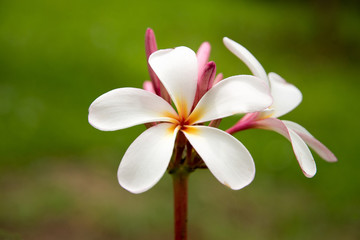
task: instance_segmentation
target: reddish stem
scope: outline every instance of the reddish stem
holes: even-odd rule
[[[187,171],[179,169],[176,173],[172,174],[173,178],[174,196],[174,205],[175,235],[175,240],[187,240],[187,208],[188,190],[187,192],[188,186],[188,177],[189,173]]]

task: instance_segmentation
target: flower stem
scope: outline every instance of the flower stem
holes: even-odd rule
[[[180,169],[173,174],[172,173],[173,178],[174,196],[174,217],[175,223],[174,227],[175,233],[175,240],[187,240],[187,214],[188,184],[188,178],[189,174],[186,170]]]

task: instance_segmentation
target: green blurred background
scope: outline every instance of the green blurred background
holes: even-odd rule
[[[318,169],[317,175],[311,179],[304,177],[293,154],[290,143],[278,134],[262,130],[248,130],[235,135],[252,152],[257,168],[256,177],[252,184],[239,191],[232,191],[221,185],[207,170],[197,170],[190,178],[189,201],[189,238],[198,240],[267,239],[360,239],[359,145],[359,117],[360,9],[357,1],[230,1],[126,1],[52,0],[1,0],[0,6],[0,239],[58,240],[63,239],[115,240],[120,239],[173,239],[172,189],[170,177],[167,173],[154,188],[140,195],[132,195],[117,184],[116,171],[122,156],[132,141],[144,130],[144,126],[113,132],[102,132],[91,127],[87,121],[88,107],[95,98],[112,89],[122,87],[141,87],[144,80],[148,79],[144,48],[144,35],[147,27],[154,28],[160,49],[184,45],[196,50],[203,41],[209,41],[213,48],[211,59],[217,63],[217,69],[227,77],[235,74],[249,73],[248,69],[222,45],[222,37],[227,36],[244,45],[255,55],[267,70],[276,72],[301,89],[304,99],[299,108],[282,118],[300,123],[334,152],[339,159],[339,163],[327,163],[314,154]],[[237,116],[222,122],[221,128],[225,129],[238,120]]]

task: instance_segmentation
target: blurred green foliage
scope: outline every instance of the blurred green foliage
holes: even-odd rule
[[[305,98],[301,105],[283,118],[297,122],[304,126],[337,155],[339,163],[326,163],[314,154],[319,173],[311,180],[303,176],[288,141],[275,133],[258,130],[249,130],[235,135],[251,152],[256,162],[257,174],[253,183],[241,191],[228,190],[206,171],[196,171],[190,179],[189,210],[189,223],[190,239],[360,239],[360,209],[358,141],[359,95],[360,32],[358,28],[360,23],[359,4],[354,1],[214,1],[131,1],[5,0],[0,3],[0,239],[172,239],[172,198],[171,179],[167,174],[152,190],[140,195],[131,195],[117,184],[116,172],[120,159],[129,145],[145,127],[141,126],[114,132],[101,132],[87,124],[87,108],[95,98],[111,89],[128,86],[141,87],[144,80],[148,79],[144,48],[144,34],[147,27],[154,28],[160,49],[184,45],[196,50],[203,41],[209,41],[213,48],[211,59],[217,63],[217,70],[227,76],[249,73],[248,69],[222,45],[222,37],[227,36],[244,45],[255,55],[267,70],[276,72],[301,89]],[[225,129],[235,122],[238,116],[223,120],[221,128]]]

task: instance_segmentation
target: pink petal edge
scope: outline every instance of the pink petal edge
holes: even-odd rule
[[[253,125],[254,128],[256,128],[275,131],[287,138],[291,142],[294,153],[299,164],[305,176],[309,178],[313,177],[316,173],[316,167],[315,162],[310,151],[306,145],[299,135],[294,131],[286,126],[281,120],[274,118],[267,118],[260,120],[256,121]],[[306,162],[303,160],[307,161],[309,169],[304,169]],[[306,154],[310,159],[304,158]],[[312,165],[313,166],[309,166],[309,164]]]
[[[305,128],[300,125],[296,123],[291,121],[283,120],[283,122],[286,126],[294,131],[312,148],[320,157],[329,162],[337,162],[337,159],[335,155],[323,144],[308,132]]]

